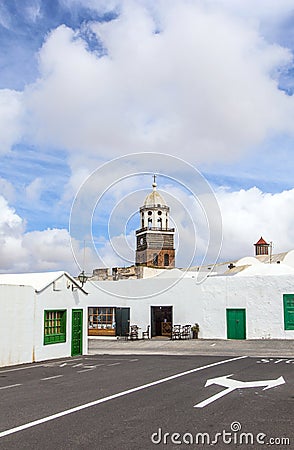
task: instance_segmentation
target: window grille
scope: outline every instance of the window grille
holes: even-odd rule
[[[44,313],[44,344],[52,344],[57,343],[66,342],[66,310],[46,310]]]

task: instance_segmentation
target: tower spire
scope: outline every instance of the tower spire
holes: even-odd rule
[[[152,186],[154,191],[155,191],[157,186],[156,179],[156,174],[154,174],[153,177],[153,181]]]

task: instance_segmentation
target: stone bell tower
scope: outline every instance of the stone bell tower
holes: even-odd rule
[[[156,177],[154,174],[154,180],[152,185],[153,191],[146,196],[143,206],[140,207],[140,212],[141,228],[136,231],[136,265],[161,268],[175,268],[174,232],[174,228],[169,228],[169,213],[170,209],[167,205],[161,194],[156,189]]]

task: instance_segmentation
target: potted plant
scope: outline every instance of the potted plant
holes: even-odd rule
[[[198,339],[198,335],[200,328],[198,323],[195,323],[191,328],[192,333],[193,335],[193,339]]]

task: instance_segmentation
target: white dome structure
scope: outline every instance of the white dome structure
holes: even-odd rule
[[[167,206],[165,201],[162,195],[157,191],[153,187],[153,191],[146,196],[144,203],[144,207],[156,207]]]
[[[156,190],[157,184],[154,178],[154,181],[152,185],[153,189],[152,192],[147,195],[145,199],[143,207],[156,207],[167,206],[167,205],[164,199],[160,193]]]

